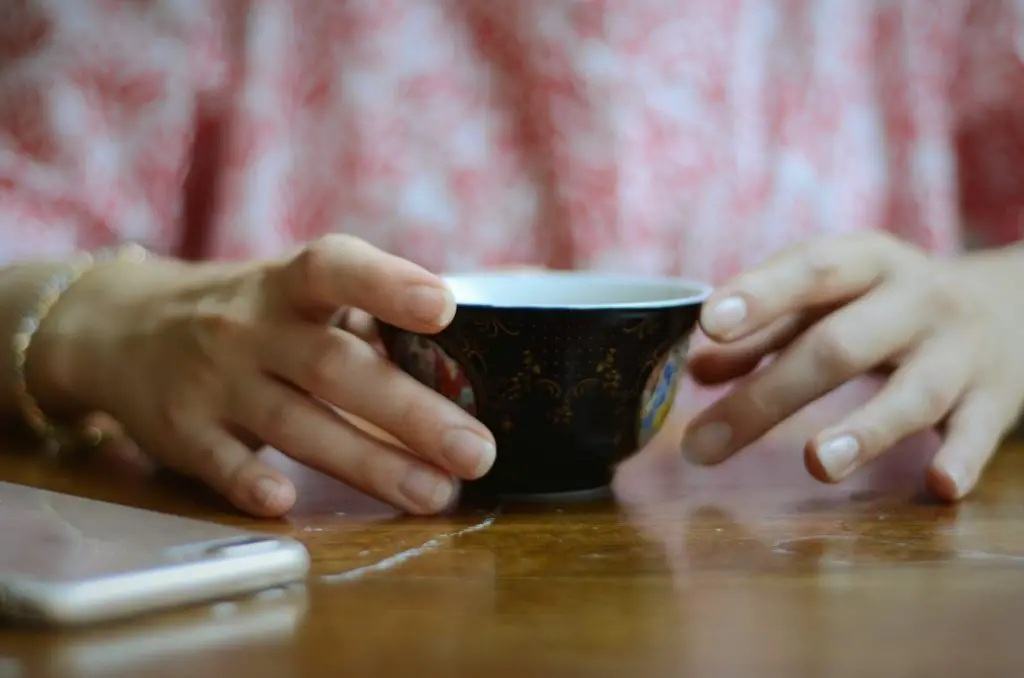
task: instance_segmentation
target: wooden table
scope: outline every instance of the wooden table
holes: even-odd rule
[[[0,478],[184,515],[251,525],[297,536],[307,543],[315,559],[313,575],[304,589],[197,608],[102,629],[56,634],[10,630],[0,633],[0,676],[314,676],[335,677],[636,676],[771,677],[958,676],[1007,678],[1024,673],[1024,448],[1008,444],[976,494],[958,506],[938,504],[923,492],[922,469],[938,441],[932,436],[917,437],[845,486],[822,486],[809,478],[800,464],[803,436],[836,417],[867,392],[854,386],[809,411],[756,449],[717,469],[692,469],[675,452],[682,416],[649,448],[620,468],[613,499],[585,503],[464,508],[442,518],[406,519],[334,482],[275,457],[300,486],[301,502],[289,519],[275,523],[247,521],[199,490],[165,478],[139,477],[105,459],[68,466],[13,449],[2,457]]]

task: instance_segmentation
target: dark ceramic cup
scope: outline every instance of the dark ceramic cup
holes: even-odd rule
[[[380,331],[390,357],[401,369],[463,407],[486,425],[496,437],[497,459],[487,475],[466,485],[465,490],[488,495],[547,496],[600,490],[609,486],[616,464],[646,444],[666,419],[685,368],[688,343],[710,286],[678,279],[619,277],[592,273],[546,272],[469,274],[445,278],[457,301],[457,312],[451,324],[438,335],[420,335],[384,325]]]

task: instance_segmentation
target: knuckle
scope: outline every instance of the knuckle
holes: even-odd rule
[[[321,270],[329,270],[331,263],[341,258],[348,260],[353,252],[357,252],[367,247],[367,242],[351,234],[332,233],[323,236],[309,244],[303,254],[307,257],[309,262]]]
[[[863,416],[858,418],[861,422],[857,427],[873,456],[883,452],[903,439],[941,420],[949,411],[956,399],[956,390],[944,382],[931,380],[898,387],[889,397],[868,408]]]
[[[931,282],[923,290],[925,298],[924,302],[931,316],[940,321],[947,321],[953,317],[969,314],[974,306],[971,302],[971,295],[966,294],[963,287],[955,277],[940,269],[934,271],[929,277]]]
[[[196,441],[193,451],[197,468],[202,478],[208,482],[224,489],[228,489],[237,484],[238,480],[237,475],[240,466],[227,451],[214,441],[206,439]]]
[[[935,380],[927,380],[919,382],[908,390],[907,401],[908,413],[917,421],[926,424],[939,420],[946,414],[953,404],[957,395],[956,390],[943,381]]]
[[[219,483],[225,495],[244,502],[246,497],[252,496],[256,480],[253,474],[244,472],[255,462],[251,460],[232,460],[229,456],[217,453],[213,458],[211,464],[213,471],[219,479]]]
[[[745,419],[758,422],[772,422],[781,418],[781,400],[768,389],[752,386],[747,391],[740,408]]]
[[[193,430],[199,420],[210,419],[210,413],[223,405],[224,387],[213,362],[205,358],[178,365],[173,378],[162,391],[162,396],[158,396],[159,400],[159,417],[161,425],[176,435],[186,434]]]
[[[355,455],[350,468],[344,469],[343,472],[348,482],[362,490],[379,493],[385,486],[384,479],[387,475],[381,460],[371,450],[365,449]]]
[[[804,259],[809,286],[808,289],[814,290],[816,295],[833,289],[841,278],[843,271],[843,249],[840,244],[832,241],[822,241],[808,246]]]
[[[161,420],[165,427],[176,434],[187,432],[194,425],[196,402],[196,394],[194,390],[180,383],[171,387],[165,395],[160,412]]]
[[[351,471],[349,481],[364,490],[372,493],[378,497],[385,499],[396,496],[401,480],[408,471],[407,464],[391,455],[374,448],[380,445],[372,442],[372,446],[365,449],[357,456],[354,467]]]
[[[411,431],[417,431],[421,426],[423,419],[423,409],[421,404],[417,403],[415,398],[411,398],[406,395],[395,398],[394,412],[397,423],[400,427],[403,434],[407,434]]]
[[[858,231],[850,236],[873,247],[894,248],[900,248],[904,247],[904,243],[890,232],[879,230],[869,230],[867,231]]]
[[[314,242],[312,246],[322,248],[333,251],[356,248],[361,247],[365,245],[365,241],[357,236],[345,233],[330,233],[324,235]]]
[[[396,422],[395,423],[396,433],[418,446],[423,446],[440,434],[439,423],[447,418],[438,406],[448,404],[443,402],[432,402],[433,398],[427,398],[417,397],[418,388],[403,389],[404,393],[398,397],[395,409]],[[442,396],[437,396],[438,401]]]
[[[261,415],[263,428],[266,432],[266,437],[278,441],[287,441],[292,440],[292,433],[295,429],[298,412],[298,408],[295,402],[285,397],[278,397],[270,400],[265,406]]]
[[[826,295],[830,292],[842,287],[849,273],[851,262],[858,265],[878,267],[880,276],[884,271],[901,270],[912,264],[915,257],[924,260],[924,255],[889,233],[873,231],[857,231],[815,241],[805,246],[803,259],[807,281],[815,296]]]
[[[329,299],[335,297],[337,290],[331,289],[337,285],[339,275],[344,275],[349,285],[355,284],[373,273],[374,259],[365,255],[372,249],[363,239],[347,234],[329,234],[309,244],[296,258],[293,262],[302,286],[317,298]],[[338,270],[338,266],[343,266],[345,270]]]
[[[842,332],[831,326],[825,326],[811,334],[808,340],[811,350],[812,360],[816,367],[827,374],[843,375],[857,370],[864,361],[854,343]]]
[[[883,259],[891,259],[904,256],[916,251],[903,240],[888,231],[870,230],[866,231],[858,231],[848,234],[846,244],[848,246],[872,252]]]
[[[191,323],[191,335],[195,340],[197,346],[204,355],[214,358],[223,355],[227,352],[234,354],[241,348],[251,344],[248,340],[251,330],[252,324],[247,316],[241,313],[227,312],[220,310],[212,312],[199,312],[192,316]]]
[[[211,356],[202,356],[185,364],[180,370],[178,380],[180,389],[185,390],[194,400],[197,396],[205,400],[220,401],[226,390],[222,372],[217,361]]]
[[[302,380],[312,389],[319,392],[335,383],[348,369],[353,359],[353,348],[352,343],[339,333],[325,333],[313,346],[302,370]]]
[[[324,240],[321,239],[309,245],[301,251],[291,264],[298,278],[300,287],[314,296],[320,296],[329,287],[330,273],[330,263],[331,259],[329,249]]]

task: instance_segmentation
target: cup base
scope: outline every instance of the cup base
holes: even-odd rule
[[[460,503],[474,505],[480,504],[495,505],[504,503],[527,504],[567,504],[584,503],[609,499],[613,496],[611,485],[607,484],[592,488],[576,490],[548,492],[528,493],[492,491],[467,484],[463,486]]]
[[[494,496],[500,500],[520,503],[569,503],[586,502],[610,498],[612,494],[611,485],[604,485],[597,488],[559,492],[539,493],[499,493]]]

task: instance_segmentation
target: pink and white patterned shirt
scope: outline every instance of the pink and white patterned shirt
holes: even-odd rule
[[[0,261],[48,257],[131,239],[164,254],[210,259],[272,256],[330,230],[352,233],[437,271],[520,264],[678,274],[720,281],[785,246],[827,232],[883,228],[938,252],[956,252],[966,224],[990,245],[1020,238],[1024,181],[1024,73],[1019,47],[1024,9],[1022,0],[279,0],[6,0],[0,12]]]

